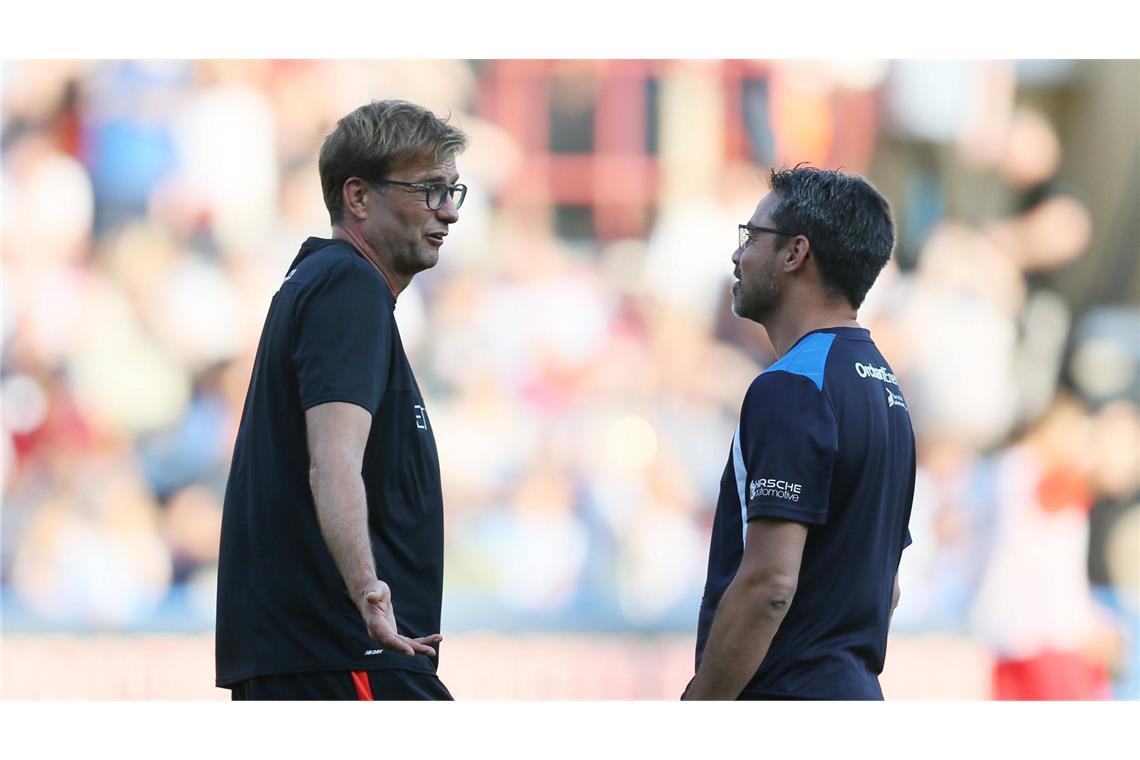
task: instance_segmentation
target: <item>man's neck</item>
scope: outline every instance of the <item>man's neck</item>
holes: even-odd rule
[[[847,304],[832,305],[819,309],[795,313],[782,312],[775,315],[764,325],[777,357],[783,357],[799,339],[808,333],[817,330],[834,327],[861,327],[856,318],[856,310]]]
[[[394,299],[410,284],[410,278],[402,278],[385,267],[380,257],[365,240],[356,228],[333,225],[332,230],[332,238],[350,243],[378,270],[388,286]]]

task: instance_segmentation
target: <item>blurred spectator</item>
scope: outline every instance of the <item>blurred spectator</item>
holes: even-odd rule
[[[176,109],[190,82],[191,65],[183,62],[109,62],[92,69],[84,87],[82,154],[95,189],[96,204],[95,233],[101,234],[132,220],[146,216],[152,191],[178,165],[173,130]]]
[[[1059,396],[1044,418],[1011,447],[997,454],[997,471],[988,496],[996,513],[995,544],[970,617],[977,632],[998,654],[994,675],[994,696],[999,699],[1102,699],[1111,696],[1108,666],[1120,657],[1123,642],[1107,614],[1094,600],[1087,577],[1088,513],[1094,496],[1089,482],[1092,423],[1083,407],[1075,400]]]
[[[17,597],[43,617],[63,626],[77,623],[97,629],[128,627],[146,620],[165,596],[171,576],[170,555],[157,530],[157,511],[142,483],[109,462],[88,460],[62,489],[46,494],[28,520],[13,560],[12,581]]]

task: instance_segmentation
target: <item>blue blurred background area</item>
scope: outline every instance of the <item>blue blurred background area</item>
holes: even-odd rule
[[[888,696],[1076,699],[1137,698],[1140,600],[1140,62],[1107,60],[939,61],[276,60],[272,61],[5,61],[3,68],[2,186],[0,603],[6,696],[53,696],[32,684],[29,664],[75,663],[91,650],[145,671],[174,635],[201,669],[178,680],[108,687],[91,678],[76,696],[181,696],[210,683],[215,583],[222,496],[254,353],[269,300],[304,237],[329,233],[315,160],[321,140],[341,116],[371,99],[405,97],[451,117],[472,140],[457,166],[471,192],[435,269],[418,275],[395,309],[404,342],[428,403],[440,452],[446,511],[444,634],[453,637],[452,691],[487,696],[676,696],[687,678],[718,487],[746,386],[775,356],[762,328],[731,316],[729,286],[737,231],[766,191],[767,167],[805,163],[865,174],[894,204],[898,249],[859,313],[900,378],[919,437],[917,489],[884,683]],[[533,641],[536,681],[489,683],[481,665],[514,642]],[[650,647],[633,662],[596,643],[631,641]],[[565,673],[582,661],[599,673],[586,683]]]

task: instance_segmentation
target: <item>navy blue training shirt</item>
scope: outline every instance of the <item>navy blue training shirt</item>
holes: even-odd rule
[[[780,359],[756,377],[747,392],[723,477],[712,532],[707,579],[698,622],[696,661],[698,668],[719,601],[741,565],[748,520],[765,517],[795,521],[809,526],[795,596],[758,671],[744,689],[744,696],[819,699],[882,699],[878,678],[884,663],[893,584],[903,550],[910,540],[908,526],[915,481],[915,444],[907,405],[893,373],[864,328],[828,328],[807,333]]]
[[[434,672],[437,664],[426,656],[384,651],[370,637],[322,536],[310,485],[305,410],[325,402],[347,402],[363,407],[373,415],[361,471],[367,499],[369,537],[379,578],[390,585],[399,633],[415,638],[439,632],[443,573],[443,513],[438,455],[429,417],[400,339],[394,316],[395,299],[379,271],[347,242],[308,238],[272,300],[260,340],[235,447],[224,503],[218,583],[216,641],[216,684],[222,687],[255,676],[323,670],[374,670],[392,668]]]

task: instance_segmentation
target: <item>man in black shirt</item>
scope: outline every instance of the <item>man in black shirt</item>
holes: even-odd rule
[[[271,304],[258,349],[237,439],[224,503],[217,601],[216,682],[238,699],[451,699],[437,675],[442,586],[443,526],[439,464],[429,414],[402,346],[393,313],[396,299],[417,272],[433,267],[467,190],[458,181],[455,159],[468,143],[464,133],[419,106],[398,100],[367,104],[343,118],[323,142],[318,167],[332,226],[332,239],[309,238],[300,248]]]
[[[883,699],[877,676],[883,668],[889,620],[899,597],[897,572],[902,551],[909,542],[908,524],[915,481],[915,442],[907,405],[894,373],[856,318],[858,306],[892,253],[894,230],[889,204],[864,178],[835,172],[799,167],[771,173],[771,192],[762,199],[748,223],[740,225],[740,244],[732,257],[738,281],[733,286],[733,312],[764,325],[779,359],[756,377],[746,394],[724,473],[712,531],[707,580],[698,622],[695,675],[684,696],[688,699]]]

